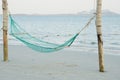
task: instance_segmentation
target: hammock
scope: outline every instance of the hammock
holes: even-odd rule
[[[14,37],[22,42],[30,48],[36,51],[41,52],[47,53],[50,52],[54,52],[62,49],[66,47],[68,47],[72,44],[81,31],[85,28],[88,26],[93,19],[94,17],[91,18],[89,22],[88,22],[84,28],[82,28],[82,29],[80,32],[77,33],[72,37],[68,40],[62,44],[57,44],[44,41],[41,40],[35,37],[34,37],[28,33],[23,29],[21,28],[19,24],[16,23],[14,19],[13,19],[11,15],[9,15],[10,19],[10,23],[11,21],[10,26],[10,34]]]

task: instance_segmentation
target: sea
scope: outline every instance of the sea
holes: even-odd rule
[[[65,41],[69,39],[74,35],[80,31],[80,34],[79,35],[71,46],[71,47],[78,48],[86,48],[86,50],[89,49],[94,48],[92,49],[97,48],[98,44],[97,43],[97,36],[95,23],[95,19],[90,23],[88,27],[81,31],[84,26],[86,25],[89,20],[93,15],[88,14],[90,15],[70,14],[50,15],[36,15],[18,14],[13,14],[12,16],[13,18],[20,26],[22,28],[28,33],[35,37],[40,39],[44,41],[53,42],[51,43],[61,44],[65,42]],[[103,15],[102,18],[102,29],[103,45],[104,49],[114,51],[116,52],[113,54],[120,53],[120,15]],[[14,36],[9,35],[10,29],[10,25],[9,23],[8,30],[8,44],[11,45],[25,45],[18,40],[13,37]],[[0,15],[0,43],[2,46],[3,42],[3,37],[2,32],[3,34],[2,27],[2,15]],[[10,24],[10,21],[9,22]]]

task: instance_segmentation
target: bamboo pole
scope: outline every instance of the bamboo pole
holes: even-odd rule
[[[2,0],[2,4],[3,14],[3,50],[4,56],[3,54],[4,58],[3,56],[4,60],[4,61],[8,61],[8,39],[7,35],[8,31],[8,9],[7,4],[8,6],[7,1],[8,0]]]
[[[98,48],[99,62],[99,70],[100,72],[104,72],[104,60],[103,56],[104,58],[103,51],[103,46],[102,33],[102,22],[101,18],[102,14],[102,0],[97,0],[97,8],[96,13],[97,11],[96,20],[96,28],[97,34],[98,44]]]

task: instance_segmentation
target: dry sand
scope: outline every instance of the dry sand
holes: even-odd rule
[[[98,61],[97,49],[85,49],[81,48],[77,49],[73,49],[71,48],[62,50],[57,52],[51,53],[47,53],[45,54],[36,52],[24,46],[9,46],[9,61],[7,62],[3,62],[2,60],[3,54],[2,49],[2,45],[0,45],[0,80],[120,80],[120,55],[108,54],[107,55],[108,51],[110,53],[111,51],[108,50],[105,50],[105,72],[103,73],[99,72]],[[119,51],[112,51],[113,52],[111,53],[116,53],[116,52],[120,53]]]

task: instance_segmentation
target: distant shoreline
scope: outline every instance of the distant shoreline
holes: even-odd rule
[[[75,14],[70,13],[66,14],[46,14],[32,13],[14,13],[11,15],[16,15],[23,16],[21,15],[30,16],[69,16],[74,15],[72,16],[81,15],[87,15],[94,14],[95,10],[90,10],[92,11],[85,11],[79,12]],[[120,16],[120,13],[113,12],[108,10],[103,10],[102,13],[103,15],[107,15],[112,16],[116,15]],[[2,15],[1,13],[0,16]]]

